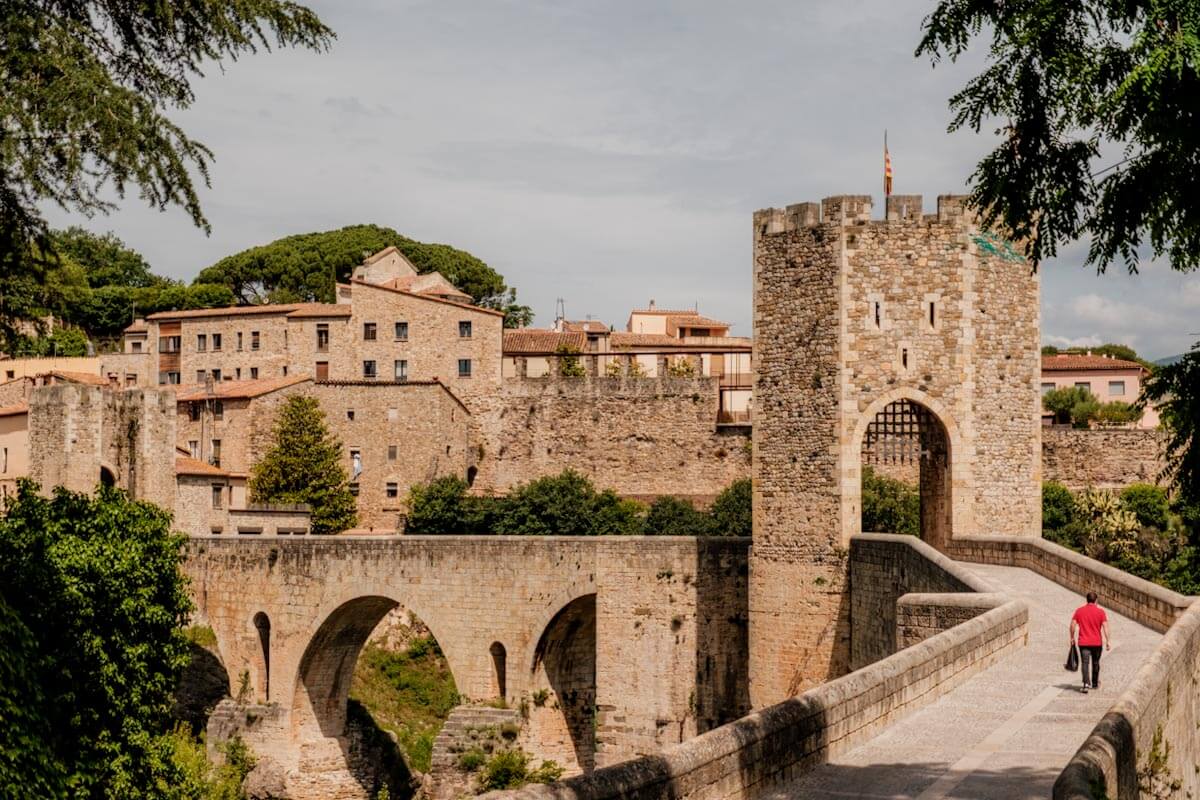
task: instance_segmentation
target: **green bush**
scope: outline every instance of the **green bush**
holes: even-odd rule
[[[1141,418],[1141,413],[1134,405],[1120,401],[1111,401],[1100,406],[1096,415],[1096,420],[1102,424],[1111,425],[1125,425],[1136,421]]]
[[[708,535],[712,530],[713,521],[711,516],[695,509],[690,502],[671,496],[660,496],[650,506],[643,525],[643,532],[648,535],[689,536]]]
[[[479,781],[479,792],[513,789],[519,788],[530,783],[550,783],[558,779],[565,770],[554,761],[543,761],[541,766],[535,769],[530,768],[532,757],[527,753],[519,749],[499,751],[491,757],[483,767]]]
[[[1076,506],[1074,497],[1070,490],[1060,483],[1049,481],[1042,484],[1042,527],[1044,532],[1058,530],[1069,524],[1075,518]]]
[[[587,374],[579,359],[579,349],[569,344],[564,343],[559,345],[555,352],[558,357],[558,372],[561,377],[583,377]]]
[[[1098,402],[1088,389],[1081,387],[1065,387],[1049,391],[1042,396],[1042,404],[1045,409],[1055,415],[1055,422],[1062,424],[1071,423],[1078,427],[1085,427],[1088,420],[1095,416],[1099,409]]]
[[[487,761],[487,757],[481,748],[476,747],[460,754],[458,761],[458,766],[460,770],[467,772],[473,772],[479,769]]]
[[[1161,531],[1166,531],[1168,527],[1169,502],[1165,488],[1138,482],[1127,487],[1120,493],[1120,500],[1123,507],[1134,514],[1141,525],[1155,528]]]
[[[436,479],[425,485],[415,485],[410,489],[407,502],[408,512],[405,529],[408,534],[465,534],[486,533],[488,499],[469,496],[466,481],[453,475]]]
[[[917,489],[901,481],[876,474],[869,466],[864,466],[862,478],[862,531],[920,535],[920,495]]]
[[[749,537],[752,532],[752,484],[750,479],[741,479],[734,482],[717,496],[709,510],[712,521],[712,533],[716,535]]]
[[[620,498],[609,489],[598,493],[589,479],[569,469],[558,475],[541,478],[519,486],[498,504],[494,529],[497,534],[524,535],[603,535],[636,533],[642,525],[638,515],[638,504]]]

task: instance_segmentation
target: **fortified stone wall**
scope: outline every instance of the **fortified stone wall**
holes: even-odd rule
[[[885,221],[872,221],[870,197],[840,196],[754,214],[755,272],[756,409],[754,434],[755,525],[750,598],[752,699],[757,707],[848,671],[850,650],[845,547],[861,525],[861,454],[867,429],[879,414],[901,400],[923,409],[937,435],[936,449],[922,439],[922,459],[940,466],[922,471],[922,494],[935,547],[954,535],[972,534],[985,521],[990,531],[1033,536],[1039,531],[1038,279],[1009,244],[979,229],[964,212],[963,198],[940,196],[937,215],[922,216],[919,196],[890,197]]]
[[[1158,429],[1079,429],[1054,427],[1042,429],[1042,456],[1043,478],[1049,481],[1059,481],[1074,491],[1088,487],[1117,488],[1139,482],[1156,483],[1165,465],[1163,454],[1164,437]]]
[[[475,488],[487,493],[505,493],[521,483],[570,468],[590,478],[600,488],[610,488],[622,495],[643,496],[673,494],[708,501],[736,479],[749,477],[749,438],[742,428],[717,427],[718,392],[715,378],[562,377],[552,374],[545,377],[505,379],[498,393],[469,398],[479,449]]]
[[[104,478],[139,499],[147,500],[168,509],[174,508],[176,496],[174,466],[175,402],[173,393],[149,389],[113,391],[104,387],[68,384],[36,388],[30,395],[29,430],[30,476],[44,487],[64,486],[74,491],[91,492]]]

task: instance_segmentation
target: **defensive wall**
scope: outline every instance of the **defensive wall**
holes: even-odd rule
[[[610,488],[624,496],[676,495],[706,502],[736,480],[750,476],[750,438],[744,426],[718,426],[718,380],[714,378],[605,376],[563,377],[555,370],[540,378],[521,377],[504,379],[498,392],[468,399],[478,450],[476,457],[479,471],[474,485],[483,492],[505,493],[521,483],[570,468],[592,479],[599,488]]]
[[[1057,481],[1075,491],[1091,486],[1099,488],[1119,488],[1135,483],[1156,483],[1165,465],[1163,458],[1164,437],[1158,429],[1076,429],[1064,427],[1047,427],[1042,429],[1042,459],[1043,479]]]
[[[921,626],[929,635],[858,670],[658,753],[547,786],[532,786],[513,792],[492,793],[487,797],[538,800],[750,800],[780,788],[837,753],[854,747],[901,717],[925,705],[1025,643],[1028,612],[1023,603],[998,596],[988,584],[914,537],[865,534],[851,538],[851,582],[884,583],[884,589],[862,587],[885,606],[892,606],[889,615],[900,626],[898,609],[912,599],[924,610],[908,617],[929,621]],[[916,633],[882,632],[876,617],[878,610],[862,605],[867,631],[875,647]],[[949,620],[965,607],[975,608],[977,615],[938,631],[936,619]]]
[[[257,721],[245,735],[257,754],[278,764],[294,800],[330,796],[373,797],[374,788],[358,786],[348,766],[346,699],[355,662],[368,636],[388,611],[401,604],[427,625],[443,650],[461,695],[477,702],[502,697],[513,703],[544,689],[555,712],[531,715],[526,731],[529,743],[569,743],[551,752],[570,770],[586,770],[654,752],[743,715],[749,708],[746,692],[746,540],[729,538],[625,537],[284,537],[195,537],[189,540],[185,567],[198,608],[197,619],[213,627],[235,698],[239,693]]]

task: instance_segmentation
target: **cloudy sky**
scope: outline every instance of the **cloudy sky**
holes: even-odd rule
[[[988,148],[988,137],[947,133],[947,98],[972,72],[970,64],[934,69],[912,57],[926,3],[873,0],[837,2],[484,1],[345,0],[313,4],[339,37],[329,53],[279,52],[246,58],[200,80],[196,105],[173,116],[216,153],[211,189],[202,194],[213,235],[192,228],[182,211],[150,212],[130,196],[118,214],[88,221],[53,213],[53,221],[113,230],[165,275],[188,279],[221,256],[289,234],[370,222],[469,250],[503,273],[546,326],[560,296],[573,319],[589,315],[622,326],[630,308],[656,298],[660,306],[691,307],[734,323],[735,333],[750,334],[751,215],[753,210],[844,193],[873,193],[881,206],[881,138],[887,127],[898,193],[922,193],[931,212],[936,194],[961,192],[974,163]],[[1102,277],[1082,266],[1082,244],[1045,267],[1043,290],[1044,341],[1061,345],[1122,341],[1153,358],[1184,351],[1200,329],[1200,274],[1182,275],[1157,264],[1132,277],[1115,271]]]

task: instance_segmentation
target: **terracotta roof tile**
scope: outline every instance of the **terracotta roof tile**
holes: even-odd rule
[[[293,310],[287,313],[288,319],[301,318],[350,317],[352,310],[350,304],[326,303],[300,303],[291,305]]]
[[[0,417],[6,417],[29,413],[29,406],[27,402],[22,401],[8,406],[0,406]]]
[[[606,324],[597,320],[585,320],[581,321],[563,321],[563,331],[572,332],[599,333],[605,333],[609,332],[609,326]]]
[[[229,473],[219,468],[194,458],[188,455],[177,454],[175,462],[175,473],[179,475],[227,476]]]
[[[73,371],[53,370],[42,374],[42,375],[55,377],[72,383],[85,384],[99,386],[107,386],[111,384],[107,379],[99,375],[95,374]]]
[[[391,287],[386,285],[375,284],[359,279],[352,279],[351,285],[393,292],[433,302],[437,302],[461,308],[470,311],[503,317],[505,316],[505,312],[464,302],[460,302],[434,295],[408,291]]]
[[[697,327],[722,327],[726,328],[730,327],[728,323],[702,316],[693,312],[692,313],[681,315],[671,315],[670,322],[678,326]]]
[[[506,329],[503,333],[503,351],[505,355],[518,354],[538,354],[543,355],[555,353],[560,346],[572,347],[581,352],[586,345],[586,336],[582,331],[574,332],[562,332],[546,329],[521,328],[523,329]]]
[[[1130,370],[1144,370],[1143,366],[1137,362],[1098,355],[1084,354],[1059,354],[1055,355],[1043,355],[1041,359],[1042,371]]]
[[[147,316],[147,320],[168,320],[242,315],[264,315],[287,314],[296,309],[299,304],[263,304],[256,305],[156,312]]]
[[[678,347],[684,344],[681,339],[665,334],[618,332],[613,332],[610,337],[610,343],[613,348],[634,346],[655,347]]]
[[[190,384],[179,386],[176,390],[176,402],[201,401],[207,399],[247,399],[256,397],[311,380],[308,375],[294,375],[290,376],[268,379],[214,382],[212,395],[208,394],[204,384]]]
[[[149,327],[146,323],[144,319],[139,319],[132,323],[123,330],[123,333],[129,333],[148,332]]]

